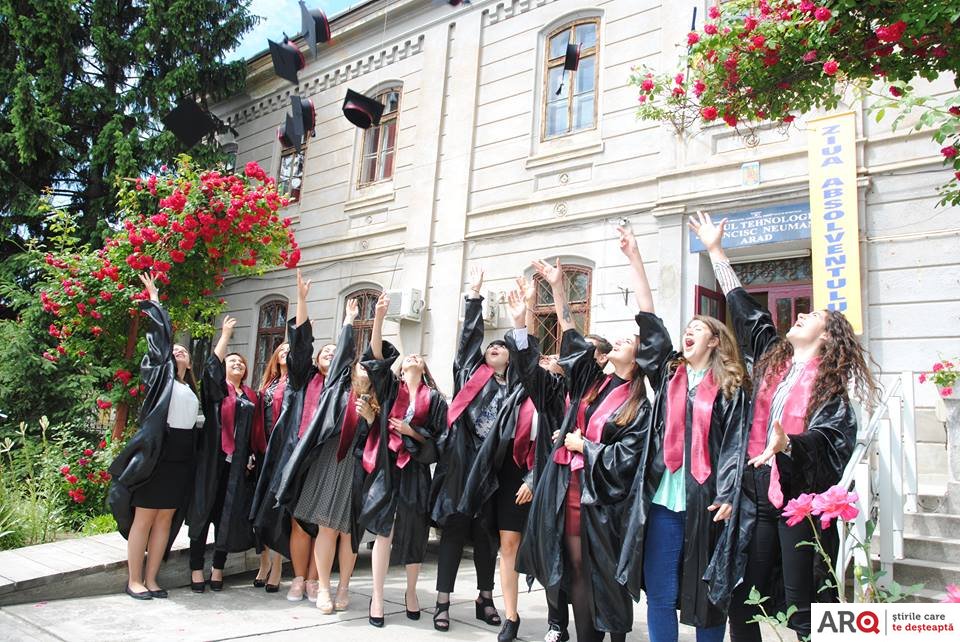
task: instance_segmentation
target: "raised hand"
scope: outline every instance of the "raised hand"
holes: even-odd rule
[[[688,227],[699,237],[701,241],[708,250],[713,250],[720,249],[726,223],[728,219],[725,218],[715,225],[709,213],[699,211],[688,220]]]
[[[554,267],[540,260],[534,260],[531,264],[534,269],[553,287],[559,287],[562,281],[562,268],[559,257],[557,258]]]
[[[137,275],[147,292],[151,301],[157,302],[159,301],[158,290],[153,276],[148,273],[142,273]]]
[[[353,323],[359,315],[359,303],[358,299],[354,298],[348,300],[345,309],[344,325],[348,325]]]
[[[508,301],[507,305],[510,316],[513,319],[515,328],[523,328],[526,324],[526,319],[527,307],[519,291],[514,290],[508,293]]]
[[[765,464],[777,454],[781,452],[787,447],[789,440],[781,425],[780,421],[774,421],[768,443],[765,449],[762,453],[751,459],[747,463],[757,468]]]
[[[518,290],[521,294],[523,300],[528,310],[533,309],[536,304],[536,288],[533,283],[529,282],[525,277],[521,276],[516,279]]]
[[[621,251],[628,259],[635,260],[641,260],[639,249],[633,232],[628,228],[621,226],[616,227],[619,237],[619,247]]]
[[[308,279],[309,280],[304,281],[301,272],[299,268],[297,271],[297,288],[298,298],[305,301],[309,292],[311,285],[312,281]]]
[[[221,325],[222,330],[222,334],[228,336],[232,336],[234,330],[237,322],[236,318],[225,315]]]
[[[471,268],[470,277],[470,289],[475,295],[479,296],[484,282],[484,272],[483,268],[477,267]]]
[[[375,318],[381,320],[385,318],[390,306],[390,297],[386,292],[382,292],[378,298],[375,309]]]

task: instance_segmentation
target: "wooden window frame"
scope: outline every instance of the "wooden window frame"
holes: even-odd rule
[[[277,170],[276,183],[278,193],[284,196],[285,185],[290,191],[286,193],[290,203],[300,202],[305,174],[305,167],[307,144],[305,139],[298,153],[295,146],[285,147],[281,148]],[[285,182],[282,176],[284,158],[300,156],[300,187],[294,190],[288,186],[297,175],[292,173]]]
[[[579,19],[561,26],[549,33],[545,40],[544,49],[544,63],[542,85],[541,127],[540,138],[542,142],[596,129],[598,122],[599,100],[599,78],[600,64],[599,60],[600,42],[600,17],[591,17]],[[596,36],[594,46],[580,51],[580,60],[593,56],[594,60],[593,121],[592,126],[579,129],[572,129],[573,119],[573,111],[576,83],[576,73],[564,72],[571,76],[563,81],[569,84],[567,115],[568,130],[562,133],[547,134],[548,114],[548,108],[551,96],[550,77],[551,69],[564,64],[564,55],[554,58],[550,58],[550,47],[552,39],[566,31],[571,31],[571,37],[567,42],[573,42],[572,38],[577,27],[586,24],[594,24]]]
[[[568,302],[572,314],[583,313],[583,328],[577,328],[584,335],[589,334],[591,317],[592,301],[592,268],[581,265],[571,264],[562,267],[565,280],[568,274],[585,274],[587,278],[586,300],[578,302]],[[546,304],[541,304],[538,300],[533,309],[535,324],[534,333],[541,342],[541,348],[545,354],[551,354],[547,350],[545,336],[540,336],[539,329],[548,327],[548,321],[552,316],[555,320],[555,337],[550,337],[556,341],[557,352],[559,352],[562,337],[553,302]],[[539,294],[541,287],[550,287],[540,275],[536,273],[533,280],[533,286]]]
[[[716,284],[716,288],[714,289],[699,285],[695,286],[695,315],[712,316],[705,310],[704,299],[717,303],[719,315],[714,317],[720,321],[725,323],[726,315],[726,299],[719,284]]]
[[[248,379],[248,385],[257,386],[264,370],[274,350],[286,340],[286,330],[289,313],[289,302],[285,299],[272,299],[261,304],[258,312],[256,334],[254,345],[254,366],[252,372],[252,378]],[[283,311],[284,324],[277,326],[263,326],[266,311],[272,308],[276,308]],[[270,346],[260,357],[260,349],[261,339],[267,339]]]
[[[358,357],[363,354],[369,344],[374,320],[372,316],[368,319],[363,317],[366,307],[361,300],[360,309],[360,313],[353,323],[356,351]],[[382,291],[373,287],[362,287],[351,292],[344,297],[344,307],[350,299],[360,298],[372,298],[374,302],[378,299]]]
[[[365,188],[383,182],[392,180],[396,171],[399,134],[399,114],[402,108],[403,91],[402,84],[385,88],[378,92],[375,98],[386,105],[386,97],[391,93],[395,92],[398,96],[396,109],[392,112],[383,114],[379,124],[364,130],[361,138],[358,180],[358,188]],[[381,147],[383,140],[384,125],[392,122],[396,122],[396,133],[392,152],[393,158],[390,176],[378,176],[382,173],[381,158],[384,152]],[[380,178],[368,181],[364,178],[366,161],[369,156],[375,158],[374,175]],[[378,133],[377,148],[373,154],[366,154],[366,146],[368,138],[374,130]]]

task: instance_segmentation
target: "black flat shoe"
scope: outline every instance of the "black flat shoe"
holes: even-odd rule
[[[411,620],[419,620],[421,616],[421,610],[412,611],[407,608],[406,595],[405,593],[404,598],[404,602],[406,614],[406,617]]]
[[[370,614],[370,609],[372,606],[372,600],[371,598],[368,608],[368,620],[371,625],[378,628],[383,628],[385,624],[385,620],[383,616],[375,617]]]
[[[161,588],[156,590],[149,590],[151,597],[159,599],[163,599],[168,598],[168,591]]]
[[[197,582],[191,581],[190,584],[191,591],[195,593],[204,593],[206,588],[206,581]]]
[[[438,601],[435,606],[435,612],[433,618],[433,625],[436,631],[448,632],[450,628],[449,614],[450,602],[442,603]],[[447,619],[438,620],[438,616],[443,613],[447,613]]]
[[[262,579],[256,578],[253,581],[253,586],[256,588],[264,588],[266,585],[266,581]]]
[[[215,592],[223,591],[223,584],[224,586],[223,580],[216,580],[210,579],[209,582],[211,590]]]
[[[275,584],[277,585],[267,583],[267,584],[264,585],[265,592],[270,593],[277,593],[279,590],[279,584]]]
[[[489,625],[498,626],[502,623],[493,601],[492,598],[485,598],[480,595],[475,603],[476,619],[483,621]],[[487,608],[492,609],[492,613],[487,613]]]
[[[150,590],[140,592],[136,592],[131,589],[128,584],[125,589],[126,594],[135,599],[140,600],[151,600],[153,596]]]
[[[509,618],[505,619],[502,627],[498,635],[498,642],[511,642],[517,638],[520,622],[519,615],[516,621],[510,620]]]
[[[559,625],[551,624],[544,638],[544,642],[567,642],[571,639],[568,630],[559,628]]]

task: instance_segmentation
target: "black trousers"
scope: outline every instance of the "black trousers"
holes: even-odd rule
[[[548,627],[553,627],[557,628],[561,631],[567,631],[569,624],[569,600],[565,592],[561,589],[546,589],[546,595],[548,610],[548,615],[547,619]]]
[[[798,610],[789,620],[789,626],[799,637],[810,635],[811,602],[817,601],[819,587],[814,578],[815,549],[810,546],[796,546],[801,542],[815,540],[809,521],[805,520],[792,527],[786,526],[786,521],[768,500],[769,466],[758,469],[748,468],[744,474],[742,492],[758,506],[756,524],[748,547],[747,560],[743,583],[733,592],[729,610],[729,622],[732,642],[762,642],[760,625],[745,623],[760,612],[758,607],[744,605],[752,587],[756,586],[762,596],[772,597],[777,593],[776,578],[781,575],[786,606],[795,605]],[[769,615],[774,615],[770,601],[763,603]],[[780,574],[770,571],[778,567],[782,570]]]
[[[470,518],[461,515],[451,516],[441,532],[438,560],[437,592],[453,593],[456,579],[466,539],[470,537],[473,543],[473,555],[477,578],[477,589],[481,591],[492,591],[494,587],[494,576],[497,552],[490,544],[491,534],[487,533],[480,518]]]
[[[230,468],[229,463],[221,459],[218,463],[218,483],[216,496],[209,519],[203,528],[199,537],[195,539],[191,538],[190,543],[190,571],[203,570],[206,542],[211,524],[214,524],[215,534],[219,534],[219,525],[224,505]],[[227,551],[214,550],[212,567],[223,570],[226,561]]]

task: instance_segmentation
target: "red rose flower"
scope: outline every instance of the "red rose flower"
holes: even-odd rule
[[[183,263],[186,257],[183,251],[177,250],[170,250],[169,255],[171,259],[174,263]]]
[[[720,11],[718,6],[714,5],[708,9],[708,14],[709,18],[713,19],[717,19],[720,15]]]
[[[107,443],[105,440],[101,440],[98,445],[99,450],[100,449],[104,449],[107,447]]]
[[[839,66],[837,62],[833,60],[827,60],[823,65],[823,72],[827,75],[832,76],[836,74],[839,68]]]
[[[718,115],[718,109],[714,106],[706,106],[701,109],[701,114],[702,118],[706,121],[712,121],[716,119]]]
[[[953,115],[953,116],[960,117],[960,106],[954,106],[949,108],[949,113]]]
[[[83,451],[83,454],[88,457],[92,456],[94,453],[94,451],[93,450],[88,448]]]
[[[654,86],[654,81],[648,78],[643,80],[641,84],[641,89],[646,92],[653,90]]]
[[[687,36],[687,43],[689,47],[695,44],[700,40],[699,35],[695,32],[690,32]]]
[[[829,8],[823,7],[818,7],[814,12],[814,16],[816,20],[823,22],[827,21],[831,18],[832,14]]]
[[[758,49],[763,47],[766,41],[765,37],[762,35],[755,35],[751,40],[754,47]]]
[[[718,29],[716,25],[710,24],[704,25],[704,32],[709,35],[715,35],[718,33]]]
[[[744,32],[748,34],[755,29],[758,24],[757,18],[751,15],[745,17],[743,22],[744,26]]]
[[[65,466],[61,466],[59,470],[61,474],[65,475],[69,474],[71,469],[69,465],[63,465]]]
[[[97,403],[98,408],[103,409],[108,409],[112,407],[112,403],[108,400],[104,400],[98,399],[96,403]]]
[[[958,150],[956,146],[947,146],[941,149],[941,153],[945,158],[952,159],[958,155]]]
[[[71,474],[66,477],[66,479],[69,484],[73,484],[77,483],[78,479],[77,476]]]
[[[888,89],[890,94],[894,96],[900,98],[903,94],[903,93],[898,87],[894,86],[890,86]]]
[[[900,41],[904,34],[907,26],[905,22],[901,20],[890,25],[878,27],[875,31],[877,37],[881,42],[895,43]]]
[[[728,126],[732,127],[736,127],[737,123],[737,116],[731,112],[727,112],[723,115],[723,119]]]

